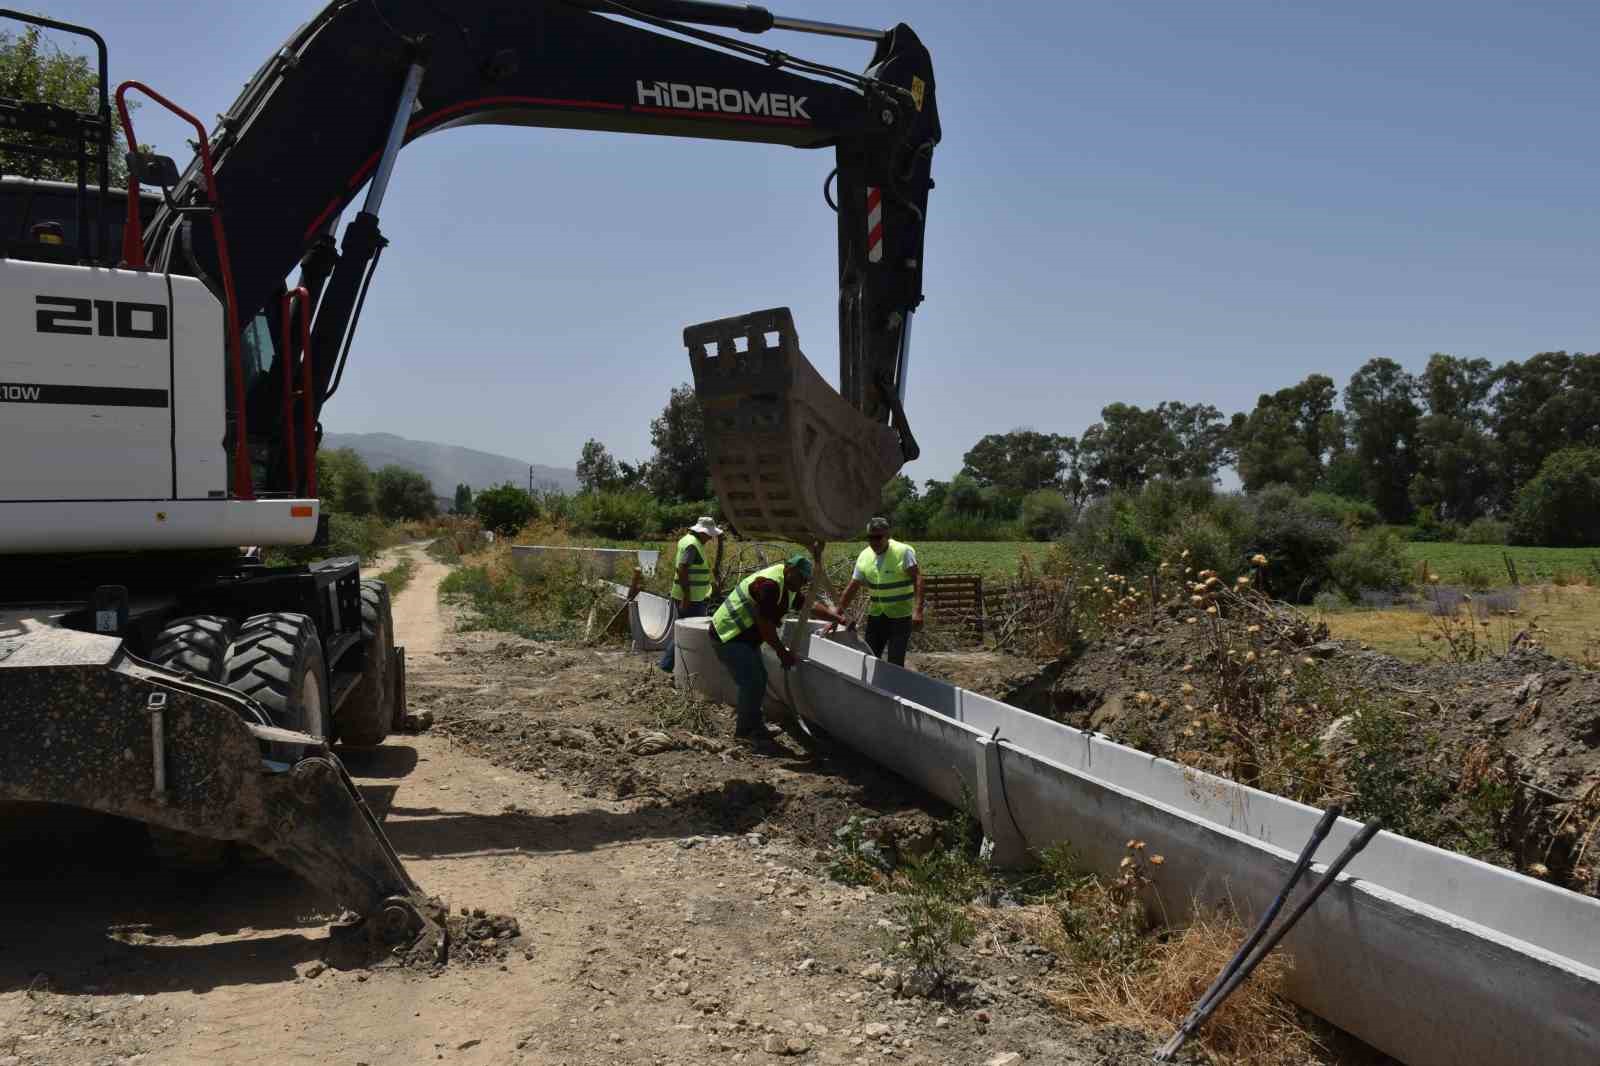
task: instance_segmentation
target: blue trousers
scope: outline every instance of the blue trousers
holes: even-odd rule
[[[659,663],[660,668],[669,674],[673,672],[675,664],[675,632],[673,628],[669,627],[662,657]],[[692,602],[687,609],[683,608],[680,603],[676,608],[676,618],[688,618],[701,617],[707,614],[706,601]]]
[[[759,645],[743,641],[722,642],[713,640],[713,646],[718,657],[728,668],[737,686],[736,721],[735,733],[742,736],[757,732],[762,726],[762,709],[767,683],[767,672]]]

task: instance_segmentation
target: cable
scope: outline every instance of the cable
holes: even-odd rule
[[[836,166],[827,176],[824,181],[823,188],[824,200],[836,214],[840,209],[830,193],[830,186],[834,183],[838,173],[838,169]]]

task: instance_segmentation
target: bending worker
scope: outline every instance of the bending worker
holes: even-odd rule
[[[762,643],[772,647],[784,669],[792,668],[798,659],[782,642],[778,629],[787,610],[801,611],[805,601],[805,588],[813,573],[812,559],[797,553],[781,563],[770,566],[745,577],[712,616],[711,634],[714,651],[729,670],[738,688],[735,737],[750,740],[756,749],[768,754],[777,749],[763,723],[762,708],[768,674],[760,652]],[[845,621],[840,614],[820,603],[811,607],[811,614],[841,625]]]
[[[914,550],[911,546],[889,538],[889,520],[875,516],[869,521],[867,537],[869,546],[859,554],[851,579],[840,600],[838,611],[844,613],[864,583],[870,594],[869,614],[864,636],[874,655],[902,667],[912,630],[923,625],[924,583]]]
[[[676,618],[691,618],[704,616],[707,612],[707,602],[713,591],[713,577],[711,565],[704,552],[704,546],[708,540],[722,535],[722,531],[711,517],[702,515],[677,543],[671,596],[676,606]],[[669,625],[663,655],[659,663],[660,668],[669,674],[673,672],[675,661],[674,626]]]

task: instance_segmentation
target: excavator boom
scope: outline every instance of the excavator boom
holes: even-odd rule
[[[901,408],[911,317],[919,302],[931,155],[940,135],[931,59],[914,32],[903,24],[881,32],[774,16],[760,8],[666,0],[481,0],[443,5],[427,0],[338,0],[300,28],[250,81],[211,137],[212,168],[240,322],[276,308],[286,276],[297,264],[313,316],[310,348],[317,409],[337,387],[366,285],[384,242],[377,222],[397,149],[421,136],[473,124],[525,125],[757,142],[834,151],[835,168],[823,190],[839,216],[839,392],[835,396],[799,353],[792,329],[771,343],[792,370],[774,374],[764,358],[746,359],[731,350],[692,357],[697,391],[716,413],[706,420],[714,483],[735,526],[745,534],[831,540],[854,533],[876,505],[881,487],[918,449]],[[222,299],[223,256],[212,227],[178,208],[207,202],[203,167],[197,159],[142,237],[152,267],[207,279]],[[874,54],[862,75],[812,63],[698,27],[710,24],[753,32],[785,28],[873,39]],[[295,432],[274,422],[273,384],[280,375],[267,373],[229,423],[258,452]],[[365,187],[366,198],[335,251],[332,227]],[[826,450],[807,434],[829,432]]]

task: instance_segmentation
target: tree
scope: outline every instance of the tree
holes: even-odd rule
[[[456,485],[451,513],[458,515],[468,515],[473,513],[473,496],[470,486],[464,483]]]
[[[576,475],[583,491],[594,492],[606,491],[616,487],[619,477],[617,464],[603,443],[590,437],[583,446],[576,468]]]
[[[420,473],[391,463],[378,471],[375,481],[377,511],[384,518],[392,521],[415,520],[433,517],[437,512],[437,502],[430,482]]]
[[[1288,484],[1302,492],[1308,492],[1324,478],[1328,463],[1345,450],[1346,427],[1343,414],[1333,409],[1338,392],[1331,378],[1315,373],[1295,386],[1260,395],[1250,415],[1235,414],[1228,433],[1241,480],[1247,491],[1254,492],[1270,484]]]
[[[1512,519],[1511,539],[1515,544],[1549,546],[1600,546],[1600,448],[1576,447],[1556,451],[1546,459],[1537,475],[1520,489]]]
[[[373,474],[363,459],[352,448],[319,451],[316,458],[319,493],[327,509],[333,512],[362,516],[371,514],[374,509],[374,487]]]
[[[1345,406],[1367,496],[1387,522],[1405,522],[1413,511],[1408,489],[1417,468],[1416,444],[1421,410],[1417,403],[1418,387],[1416,379],[1393,360],[1381,357],[1371,359],[1353,375],[1345,391]]]
[[[996,487],[1019,496],[1041,489],[1059,487],[1065,467],[1067,447],[1076,445],[1072,438],[1020,428],[1007,433],[986,435],[963,456],[963,472],[969,474],[981,487]]]
[[[1136,489],[1152,478],[1165,473],[1179,446],[1160,411],[1121,403],[1113,403],[1102,409],[1102,421],[1091,425],[1083,434],[1080,445],[1083,473],[1089,492],[1097,496],[1111,491]]]
[[[486,528],[501,536],[512,536],[537,517],[539,512],[537,501],[524,489],[508,482],[499,486],[480,492],[473,505],[480,522]]]
[[[1491,410],[1488,402],[1497,377],[1492,365],[1485,359],[1467,360],[1444,354],[1432,355],[1418,382],[1428,411],[1417,423],[1417,471],[1409,487],[1413,504],[1431,507],[1439,518],[1464,524],[1481,515],[1493,502],[1496,487],[1498,447],[1490,433]]]
[[[1498,390],[1491,402],[1491,432],[1497,443],[1501,472],[1496,497],[1503,506],[1514,500],[1518,488],[1536,475],[1549,454],[1570,446],[1600,446],[1600,354],[1548,352],[1534,355],[1522,363],[1508,362],[1496,374]]]
[[[650,470],[650,489],[658,500],[665,502],[684,502],[703,499],[709,495],[710,470],[705,447],[702,413],[692,386],[685,384],[672,390],[662,414],[651,423],[651,440],[655,450]]]
[[[1187,404],[1169,401],[1159,404],[1156,409],[1165,429],[1161,444],[1167,449],[1164,476],[1176,479],[1200,478],[1214,479],[1221,466],[1232,464],[1234,460],[1227,426],[1223,422],[1221,412],[1210,404]]]
[[[87,113],[99,113],[98,73],[86,57],[66,53],[44,38],[39,27],[29,26],[18,33],[0,32],[0,97],[30,102],[45,102]],[[76,181],[76,164],[69,160],[40,158],[23,152],[0,152],[0,174],[17,174],[29,177],[69,181]],[[125,144],[119,124],[113,114],[113,142],[108,153],[112,183],[121,183],[126,179]],[[23,142],[42,147],[71,147],[70,140],[24,135]],[[97,167],[89,167],[89,181],[98,182]]]

